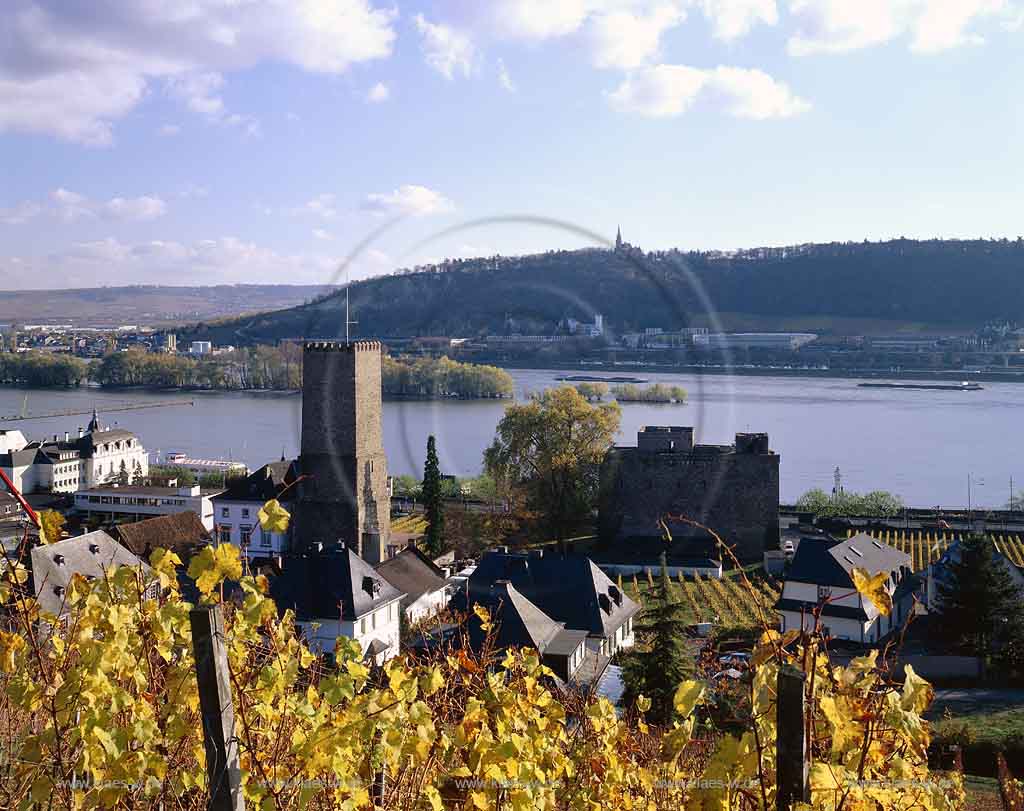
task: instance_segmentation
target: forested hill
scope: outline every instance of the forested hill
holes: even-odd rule
[[[351,298],[354,337],[447,335],[470,336],[507,332],[548,333],[566,316],[588,322],[597,311],[616,332],[708,324],[704,296],[725,318],[726,329],[785,329],[801,323],[827,331],[832,323],[868,321],[939,329],[977,325],[996,319],[1019,319],[1024,311],[1024,241],[1018,240],[936,241],[897,240],[880,243],[836,243],[747,250],[739,252],[643,252],[637,249],[557,251],[537,255],[453,260],[352,284]],[[219,343],[261,343],[289,337],[334,337],[344,334],[344,293],[340,291],[304,306],[198,326],[189,337],[208,337]]]

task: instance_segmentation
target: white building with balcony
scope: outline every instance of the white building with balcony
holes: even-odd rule
[[[295,479],[294,463],[284,460],[265,465],[243,479],[231,481],[223,492],[218,493],[213,499],[215,535],[220,543],[231,543],[239,547],[251,560],[277,558],[290,551],[290,532],[280,533],[267,532],[262,529],[257,518],[259,511],[269,499],[278,499],[285,505],[289,504],[294,493],[294,489],[285,490]]]

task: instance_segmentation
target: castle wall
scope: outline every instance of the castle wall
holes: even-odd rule
[[[371,564],[384,559],[390,536],[390,503],[387,493],[387,466],[383,448],[380,343],[371,341],[350,343],[325,341],[307,343],[304,348],[302,420],[299,466],[301,474],[309,477],[298,485],[295,536],[299,549],[319,542],[328,545],[340,542],[354,550]]]
[[[599,508],[599,535],[603,545],[627,544],[629,538],[656,537],[661,534],[656,521],[666,514],[683,515],[714,530],[731,545],[739,558],[745,561],[760,560],[764,547],[777,541],[779,498],[779,456],[767,451],[767,438],[763,442],[740,439],[741,447],[749,451],[736,453],[732,446],[696,446],[688,452],[647,452],[632,448],[615,448],[609,451],[602,466]],[[669,554],[686,555],[685,539],[678,537]],[[701,533],[684,527],[679,535]],[[681,525],[673,527],[674,536]]]

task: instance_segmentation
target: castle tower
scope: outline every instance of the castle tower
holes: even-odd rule
[[[303,550],[321,543],[326,547],[340,542],[371,564],[383,561],[390,536],[390,504],[387,488],[387,467],[383,445],[381,383],[381,344],[375,341],[342,342],[314,341],[304,343],[301,445],[298,467],[302,475],[310,477],[298,483],[294,535],[297,549]]]
[[[621,234],[621,228],[617,226],[617,232],[615,244],[615,250],[617,251],[621,250],[623,244]]]

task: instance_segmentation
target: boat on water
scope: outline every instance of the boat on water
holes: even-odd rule
[[[949,383],[877,383],[865,382],[857,384],[859,387],[870,388],[901,389],[929,390],[956,391],[976,391],[983,390],[983,386],[977,383],[963,381],[959,384]]]
[[[635,384],[648,382],[646,379],[634,377],[608,377],[584,375],[572,375],[568,376],[561,376],[554,378],[558,381],[563,382],[594,382],[617,383],[631,383]]]

